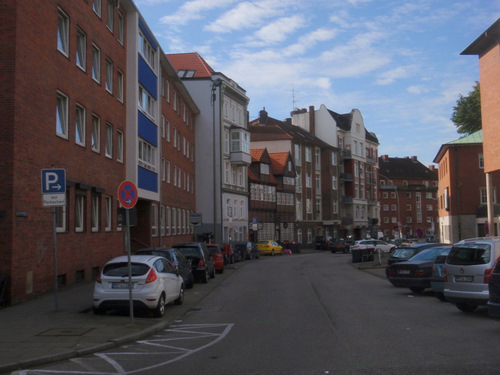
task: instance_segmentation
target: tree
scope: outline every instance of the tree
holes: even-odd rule
[[[454,109],[451,119],[456,126],[458,134],[459,133],[468,135],[482,129],[481,120],[480,88],[479,82],[476,82],[471,92],[466,96],[460,95],[460,97],[453,109]]]

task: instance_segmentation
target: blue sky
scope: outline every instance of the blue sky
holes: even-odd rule
[[[294,107],[303,108],[325,104],[329,109],[342,114],[356,108],[361,111],[366,128],[377,135],[380,143],[379,154],[394,157],[416,156],[425,165],[430,166],[441,145],[460,137],[450,118],[460,94],[467,96],[479,78],[478,56],[461,56],[461,52],[500,17],[500,0],[262,0],[252,1],[230,0],[134,0],[137,6],[166,53],[198,52],[215,70],[231,78],[248,92],[250,121],[256,118],[264,106],[271,116],[280,120],[289,117]]]

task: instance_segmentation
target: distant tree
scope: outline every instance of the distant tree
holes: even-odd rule
[[[453,109],[454,109],[451,119],[456,126],[458,134],[459,133],[468,135],[482,129],[481,118],[480,89],[480,85],[477,81],[470,93],[466,96],[460,95],[460,97]]]

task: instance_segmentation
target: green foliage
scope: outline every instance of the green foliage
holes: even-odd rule
[[[477,81],[470,93],[465,97],[461,95],[453,109],[454,109],[451,119],[457,127],[457,132],[462,134],[469,135],[481,129],[481,115],[480,92],[480,85]]]

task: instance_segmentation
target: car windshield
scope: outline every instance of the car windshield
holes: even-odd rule
[[[446,262],[447,264],[458,265],[477,265],[489,263],[491,258],[491,248],[489,244],[461,244],[459,245],[455,245],[451,250]]]
[[[121,262],[119,263],[115,263],[107,264],[103,269],[103,275],[113,277],[123,277],[128,276],[128,262]],[[147,264],[137,263],[132,263],[131,266],[132,276],[140,276],[144,275],[148,272],[150,268]]]
[[[415,255],[416,251],[415,249],[411,248],[403,248],[399,249],[396,249],[393,254],[393,257],[396,258],[409,258]]]

